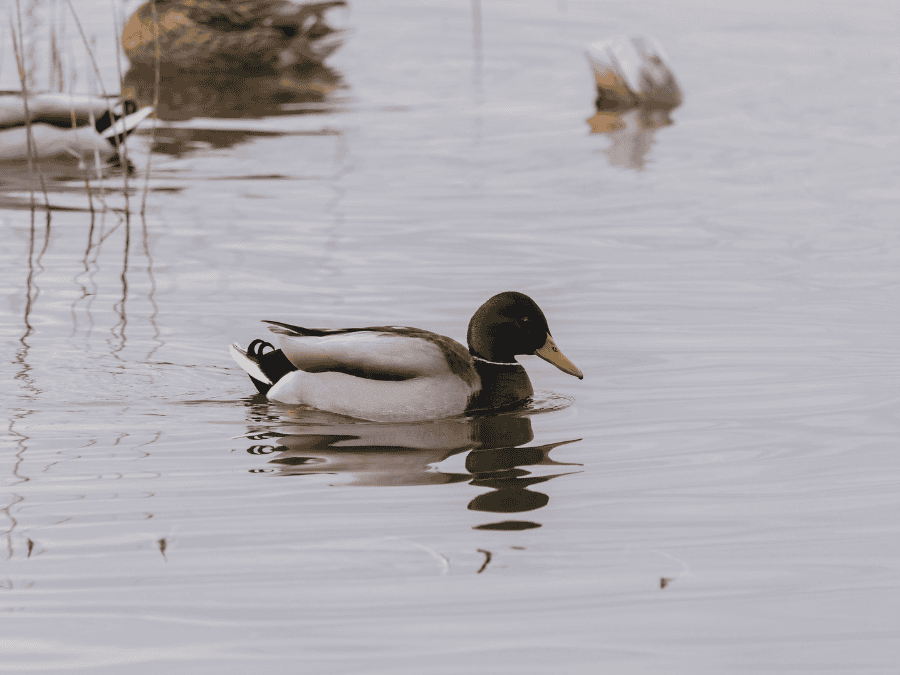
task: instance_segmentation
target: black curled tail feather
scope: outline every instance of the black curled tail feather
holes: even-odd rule
[[[109,108],[100,116],[95,119],[95,126],[97,132],[101,134],[122,118],[137,112],[138,108],[136,104],[133,100],[127,99],[122,102],[122,115],[114,113]],[[113,138],[109,138],[110,142],[113,142]],[[130,129],[125,132],[130,133]]]
[[[123,143],[125,137],[137,128],[148,116],[154,112],[154,108],[150,106],[139,109],[133,100],[124,100],[122,106],[122,115],[116,114],[109,110],[95,120],[95,128],[99,134],[115,147]]]
[[[287,358],[281,350],[276,349],[272,344],[259,339],[256,339],[249,344],[246,352],[248,357],[257,363],[260,369],[269,379],[273,384],[279,381],[284,375],[297,369]],[[272,385],[249,376],[259,392],[264,395],[268,392]]]

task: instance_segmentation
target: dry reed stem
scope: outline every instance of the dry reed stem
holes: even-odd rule
[[[88,55],[101,92],[103,97],[108,103],[109,99],[102,81],[102,76],[96,61],[92,44],[96,45],[95,40],[89,41],[84,31],[80,21],[70,0],[66,0],[72,14]],[[95,165],[100,183],[100,194],[99,199],[103,206],[105,211],[110,209],[105,198],[105,188],[102,178],[102,170],[98,152],[95,148],[94,155]],[[91,114],[90,120],[90,124],[94,124],[95,122]],[[107,107],[108,112],[112,117],[112,111]],[[91,89],[93,92],[93,85]]]
[[[85,165],[84,176],[85,186],[89,201],[89,210],[93,217],[95,213],[93,201],[93,196],[90,184],[89,173]],[[74,133],[77,126],[74,108],[71,112],[72,129]]]
[[[108,96],[103,85],[101,74],[95,58],[94,53],[84,32],[83,28],[72,4],[70,0],[66,0],[83,41],[98,81],[103,97],[108,100]]]
[[[19,43],[15,27],[10,18],[10,27],[15,58],[19,76],[23,89],[23,103],[25,114],[26,140],[26,160],[30,179],[33,174],[33,144],[34,142],[31,127],[31,118],[28,102],[27,87],[25,81],[25,74],[23,60],[23,55],[20,54]],[[32,212],[35,208],[34,193],[31,181],[29,179],[30,201]],[[19,13],[19,29],[21,33],[21,17]],[[19,4],[17,0],[17,11],[19,8]]]
[[[28,88],[24,48],[24,37],[22,25],[20,0],[16,0],[16,9],[18,28],[18,36],[11,24],[11,31],[16,61],[22,89],[23,105],[25,114],[27,163],[29,171],[29,177],[30,207],[33,212],[36,208],[33,186],[31,179],[34,174],[36,154],[36,148],[31,121],[30,109],[28,103],[29,88]],[[49,228],[50,212],[50,204],[43,175],[38,164],[37,171],[44,198]]]
[[[153,24],[155,49],[154,54],[154,95],[153,99],[154,113],[153,125],[151,130],[150,147],[147,158],[147,162],[145,170],[145,180],[140,214],[144,218],[146,211],[146,204],[149,185],[152,153],[155,141],[157,125],[161,74],[160,72],[161,52],[161,47],[159,39],[159,28],[158,17],[155,0],[151,1],[151,9]]]
[[[104,212],[110,208],[106,202],[105,197],[105,184],[103,181],[102,165],[100,159],[98,149],[95,147],[93,151],[94,166],[99,184],[100,192],[98,198],[103,207]],[[88,110],[88,122],[91,127],[96,126],[96,120],[94,116],[93,110]],[[94,79],[92,74],[89,74],[88,85],[89,90],[92,96],[94,92]]]
[[[123,189],[125,205],[125,213],[127,218],[130,211],[129,186],[128,181],[129,161],[127,149],[127,133],[123,133],[120,142],[116,138],[116,148],[119,160],[123,173]],[[113,6],[113,12],[114,34],[117,70],[119,81],[120,99],[124,90],[124,79],[122,70],[119,34],[118,7],[115,0],[112,0]],[[123,108],[123,117],[125,112]]]
[[[50,29],[50,69],[49,78],[51,90],[63,92],[64,88],[64,72],[62,60],[59,50],[55,26],[51,24]]]

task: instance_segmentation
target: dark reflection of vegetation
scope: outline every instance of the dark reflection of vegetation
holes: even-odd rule
[[[553,449],[572,440],[531,447],[522,447],[534,438],[530,418],[512,413],[394,425],[348,421],[323,413],[312,412],[310,421],[319,423],[300,424],[253,432],[246,438],[257,442],[246,450],[250,454],[267,456],[271,468],[252,471],[288,475],[332,474],[341,477],[341,482],[349,485],[388,486],[442,484],[468,481],[471,485],[491,490],[472,499],[468,510],[496,513],[515,513],[538,510],[549,502],[548,495],[528,489],[569,472],[535,476],[521,466],[573,466],[550,459],[549,454]],[[466,474],[440,471],[435,466],[449,457],[469,451],[465,461]],[[539,524],[507,521],[479,526],[480,529],[526,529]]]

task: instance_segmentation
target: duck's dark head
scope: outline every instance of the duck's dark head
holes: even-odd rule
[[[562,371],[582,379],[584,374],[566,358],[554,343],[544,314],[534,301],[526,295],[516,292],[504,292],[492,297],[475,312],[469,324],[467,338],[470,353],[485,360],[504,363],[515,362],[515,355],[536,355],[554,365]]]

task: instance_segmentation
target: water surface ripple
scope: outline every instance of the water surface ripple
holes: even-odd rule
[[[0,672],[183,673],[549,673],[896,672],[900,651],[894,628],[900,607],[900,429],[897,346],[900,66],[893,4],[634,2],[353,2],[346,17],[353,34],[329,62],[344,86],[311,106],[289,104],[252,119],[178,119],[132,140],[133,186],[142,186],[151,153],[147,215],[124,216],[121,172],[94,183],[94,215],[77,169],[47,174],[51,217],[28,210],[30,182],[21,167],[0,167],[0,312],[3,428],[0,449]],[[265,403],[227,355],[227,344],[257,338],[262,318],[312,326],[413,325],[464,340],[470,314],[490,295],[505,290],[525,291],[543,307],[558,345],[586,374],[580,383],[534,357],[522,357],[539,394],[530,410],[409,425],[374,424]],[[583,46],[613,34],[654,34],[666,48],[686,95],[672,122],[641,139],[640,162],[618,161],[628,138],[589,133],[595,93]],[[76,0],[108,87],[117,79],[107,10]],[[72,64],[81,68],[80,39],[67,23]],[[0,69],[0,89],[19,87],[14,68]]]

